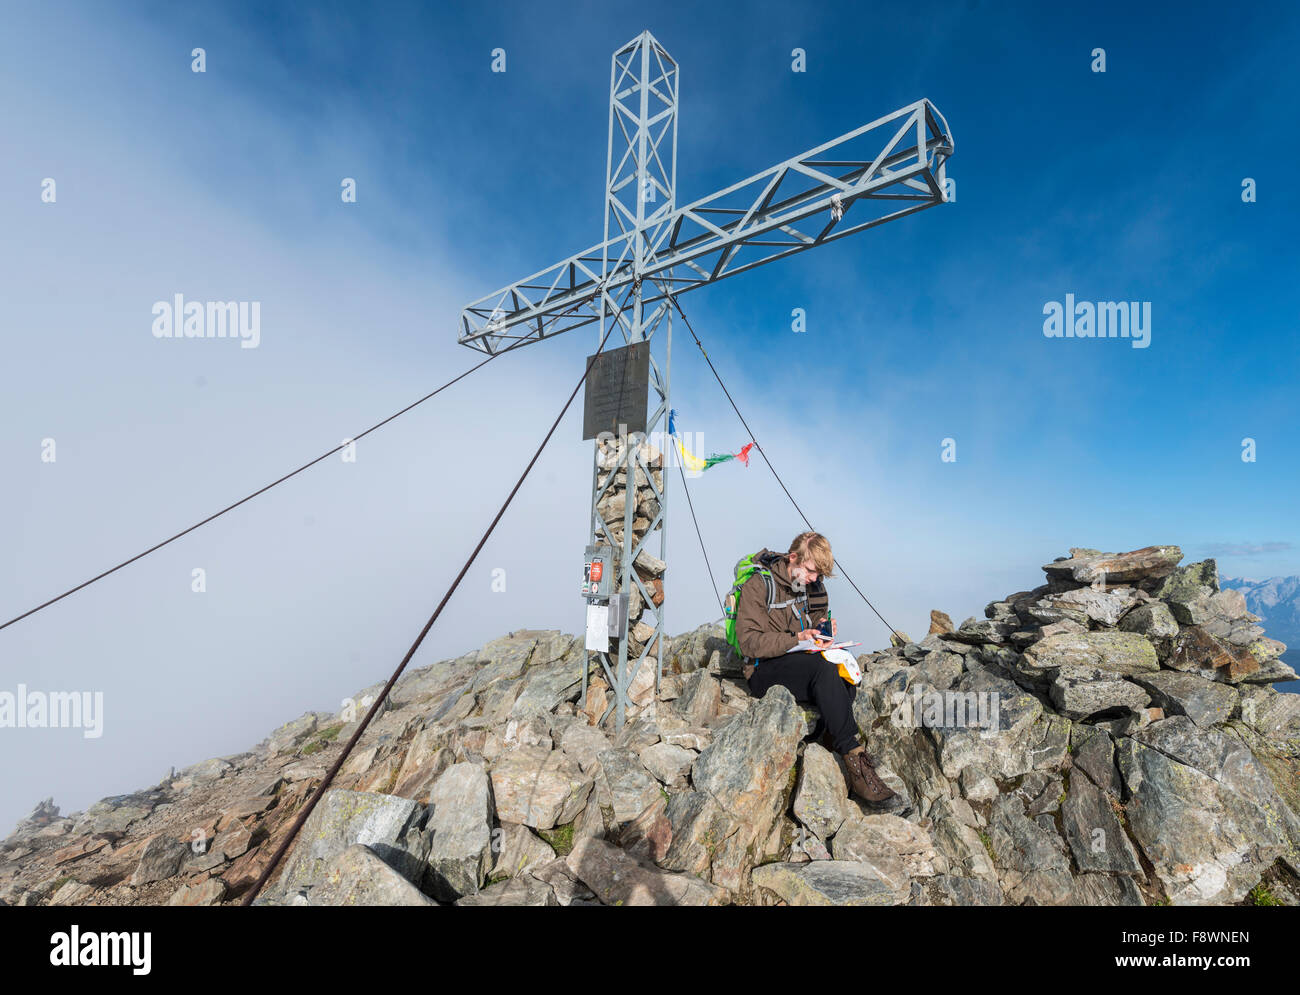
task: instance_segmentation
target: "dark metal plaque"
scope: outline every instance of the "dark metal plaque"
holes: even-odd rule
[[[591,366],[586,381],[583,440],[594,439],[602,432],[620,434],[620,424],[625,434],[646,431],[647,415],[649,360],[649,341],[639,341],[617,349],[602,351],[592,363],[592,357],[586,357]]]

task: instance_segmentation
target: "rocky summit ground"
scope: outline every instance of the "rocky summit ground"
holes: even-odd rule
[[[751,699],[717,623],[675,637],[665,644],[663,682],[656,693],[653,665],[644,667],[631,690],[635,705],[621,731],[593,726],[609,697],[598,675],[580,702],[582,641],[559,631],[515,631],[471,653],[405,674],[307,823],[257,904],[550,905],[605,904],[975,905],[1297,904],[1300,887],[1300,695],[1278,694],[1270,684],[1296,678],[1236,591],[1220,590],[1214,561],[1182,565],[1178,546],[1160,546],[1116,554],[1079,548],[1043,567],[1047,583],[1003,597],[957,627],[936,610],[928,636],[860,656],[864,674],[854,712],[878,771],[897,796],[877,806],[849,796],[841,760],[808,734],[817,716],[780,687]],[[312,712],[281,727],[247,753],[204,761],[134,794],[110,797],[69,816],[43,801],[0,847],[0,903],[20,905],[231,904],[247,892],[357,725],[354,717]]]

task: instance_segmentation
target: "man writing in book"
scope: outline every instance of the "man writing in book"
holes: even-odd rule
[[[737,605],[735,628],[737,642],[746,659],[744,672],[751,695],[760,698],[777,683],[789,689],[797,701],[812,702],[818,708],[834,749],[843,756],[850,789],[865,801],[882,802],[895,794],[881,781],[858,738],[852,707],[857,691],[817,649],[831,646],[831,640],[820,628],[828,627],[833,638],[837,631],[836,621],[831,619],[823,578],[832,576],[833,562],[829,541],[819,533],[809,531],[796,536],[784,557],[765,549],[755,556],[755,560],[771,559],[768,568],[775,585],[775,598],[769,610],[767,583],[757,571],[743,583]],[[795,648],[804,641],[812,642],[811,650]]]

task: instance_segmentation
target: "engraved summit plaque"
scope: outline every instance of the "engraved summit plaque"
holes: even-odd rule
[[[622,431],[627,434],[646,431],[648,391],[649,341],[642,340],[617,349],[601,352],[592,363],[592,357],[586,357],[591,366],[586,382],[583,439],[594,439],[602,432],[608,431],[616,436]]]

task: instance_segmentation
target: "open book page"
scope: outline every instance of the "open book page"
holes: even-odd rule
[[[861,645],[861,642],[835,642],[827,644],[818,645],[811,640],[802,640],[788,652],[808,651],[806,652],[817,652],[829,649],[838,649]]]

